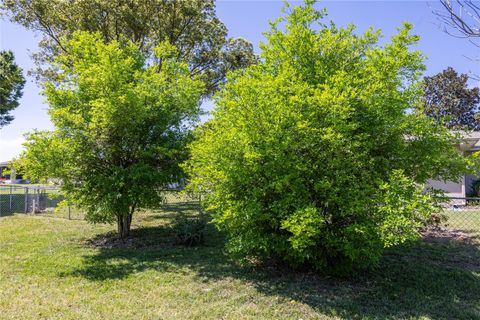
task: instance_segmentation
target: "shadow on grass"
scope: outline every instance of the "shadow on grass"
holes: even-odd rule
[[[188,202],[166,203],[162,205],[161,209],[153,212],[156,214],[150,214],[142,216],[142,221],[168,220],[172,219],[179,216],[181,214],[195,214],[199,212],[199,203],[194,201]]]
[[[13,212],[9,212],[1,211],[0,214],[0,219],[3,218],[15,215],[17,213]]]
[[[155,270],[165,272],[180,272],[186,268],[194,272],[197,276],[199,281],[212,282],[227,278],[235,278],[254,285],[258,291],[266,295],[279,296],[307,304],[322,314],[333,315],[349,319],[399,319],[425,317],[435,319],[480,319],[480,247],[478,243],[454,238],[429,236],[420,241],[388,250],[376,269],[365,273],[356,275],[350,279],[337,279],[313,274],[274,269],[276,268],[255,270],[243,268],[234,263],[223,253],[223,238],[211,225],[208,231],[207,242],[204,246],[193,248],[174,246],[167,227],[140,228],[135,231],[136,236],[143,237],[148,245],[140,248],[114,249],[102,249],[94,255],[87,256],[84,267],[74,271],[73,275],[80,276],[93,281],[101,281],[109,279],[120,279],[145,270]]]

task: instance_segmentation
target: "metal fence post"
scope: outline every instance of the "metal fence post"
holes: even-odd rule
[[[13,192],[12,188],[14,187],[10,186],[10,190],[9,203],[9,213],[12,214],[12,190]]]
[[[24,209],[25,213],[28,213],[28,187],[25,187],[25,211]]]
[[[39,197],[40,193],[40,189],[39,188],[35,188],[33,194],[32,210],[32,214],[35,214],[40,211],[40,201]]]

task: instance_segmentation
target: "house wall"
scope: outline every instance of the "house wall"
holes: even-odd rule
[[[471,194],[472,190],[472,188],[471,190],[473,184],[476,180],[480,179],[480,176],[476,175],[469,175],[471,174],[467,175],[466,174],[465,181],[466,195],[469,196],[475,196]],[[465,151],[465,155],[470,155],[474,153],[479,151],[478,148],[479,148],[478,144],[480,143],[478,143],[470,150]]]
[[[447,196],[452,197],[464,197],[466,196],[465,191],[465,177],[462,177],[460,181],[456,182],[451,181],[429,180],[428,183],[432,188],[443,190],[446,194]]]
[[[461,197],[463,198],[470,195],[471,187],[474,181],[480,178],[480,173],[479,171],[478,176],[474,175],[468,175],[464,176],[459,182],[431,180],[427,182],[431,187],[445,191],[447,197]],[[456,146],[465,156],[470,155],[473,153],[480,152],[480,131],[475,131],[473,132],[460,132],[463,136],[463,142],[459,145]]]

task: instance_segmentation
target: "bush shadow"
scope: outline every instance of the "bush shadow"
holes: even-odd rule
[[[160,209],[152,211],[154,214],[143,215],[142,219],[144,221],[167,220],[170,220],[184,214],[190,215],[191,214],[193,215],[199,213],[199,203],[192,201],[190,202],[172,202],[174,203],[168,202],[163,204]]]
[[[356,274],[348,279],[340,279],[308,272],[299,272],[273,266],[253,269],[240,266],[229,259],[223,250],[224,237],[209,224],[206,245],[191,248],[174,245],[167,226],[140,228],[135,231],[137,236],[145,238],[146,245],[134,248],[104,248],[91,255],[85,257],[85,265],[80,269],[74,270],[70,275],[79,276],[94,281],[102,281],[112,279],[121,279],[146,270],[154,270],[164,272],[195,272],[198,281],[213,282],[228,278],[239,279],[254,286],[262,294],[281,297],[306,304],[320,313],[348,319],[397,319],[425,317],[435,319],[472,319],[480,317],[480,246],[477,240],[471,238],[461,239],[432,234],[419,241],[390,249],[385,254],[378,267],[370,271]]]

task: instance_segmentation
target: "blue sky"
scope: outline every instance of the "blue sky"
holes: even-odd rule
[[[470,60],[480,57],[480,49],[471,44],[468,40],[455,38],[443,33],[438,22],[432,12],[432,8],[439,8],[439,3],[422,1],[322,1],[316,4],[319,8],[326,7],[328,11],[327,19],[332,20],[339,26],[351,23],[357,24],[360,33],[371,26],[381,29],[386,38],[395,33],[397,27],[402,25],[402,21],[410,21],[414,26],[414,32],[420,36],[421,40],[417,47],[427,56],[426,64],[427,68],[426,75],[431,75],[437,73],[450,66],[463,73],[480,74],[480,63]],[[268,21],[279,16],[283,1],[225,0],[217,2],[217,14],[229,29],[230,36],[237,37],[243,37],[252,42],[258,53],[258,43],[263,40],[262,32],[269,29]],[[47,107],[43,102],[43,98],[40,94],[40,90],[32,80],[28,79],[20,105],[13,113],[15,120],[9,125],[0,130],[0,161],[9,160],[20,152],[24,133],[37,129],[41,130],[53,128],[47,114]],[[0,49],[13,51],[18,64],[23,68],[25,72],[33,67],[29,54],[36,51],[39,36],[7,21],[0,21]],[[211,104],[207,104],[206,108],[211,108]],[[292,5],[300,3],[292,1]],[[478,85],[472,81],[471,85]]]

